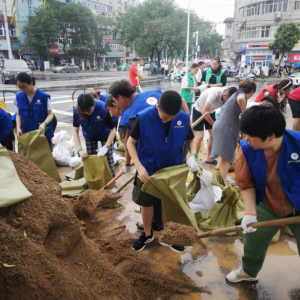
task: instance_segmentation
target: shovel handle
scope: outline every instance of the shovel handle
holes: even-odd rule
[[[206,116],[209,115],[209,112],[207,112],[205,113],[191,125],[191,128],[193,128],[197,125],[204,119],[205,119]]]
[[[135,177],[135,175],[132,175],[123,185],[116,190],[117,193],[124,189]]]
[[[294,217],[279,219],[254,223],[248,225],[248,227],[257,228],[262,228],[274,226],[296,223],[300,222],[300,216],[295,216],[297,217]],[[237,232],[243,230],[242,226],[240,225],[241,226],[236,226],[210,231],[202,233],[197,235],[197,238],[203,238],[212,236],[223,235],[229,233]]]
[[[106,189],[118,179],[124,174],[124,171],[122,171],[118,174],[104,186],[103,186],[102,190],[105,189]],[[133,163],[129,166],[131,167],[135,164]]]

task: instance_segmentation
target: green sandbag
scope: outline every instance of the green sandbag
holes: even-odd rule
[[[186,195],[188,202],[191,202],[195,197],[197,193],[198,193],[201,188],[200,178],[195,174],[197,173],[193,173],[194,178],[193,179],[187,187],[186,190]],[[202,170],[198,169],[198,175],[201,176],[201,171]]]
[[[76,180],[80,179],[84,177],[83,167],[83,163],[81,162],[78,166],[74,168],[71,172],[64,176],[68,179],[75,180]]]
[[[62,182],[60,177],[48,142],[44,134],[41,133],[39,129],[34,131],[30,131],[18,137],[18,153],[25,156],[38,166],[42,171],[50,176],[54,180],[58,182]]]
[[[271,243],[275,243],[279,241],[280,240],[281,230],[278,230],[276,234],[274,236],[271,241]],[[244,240],[244,235],[242,231],[240,231],[239,233],[238,231],[238,236],[240,240]]]
[[[82,178],[80,179],[69,181],[64,181],[60,183],[60,185],[62,189],[62,196],[64,196],[75,197],[79,195],[85,190],[89,187],[85,178]]]
[[[84,176],[88,184],[89,189],[98,190],[99,190],[113,178],[107,161],[107,158],[104,156],[97,157],[97,155],[89,155],[88,158],[83,160],[83,164]],[[109,208],[115,208],[123,205],[119,203],[117,199],[116,201],[107,205],[102,207]],[[110,189],[116,186],[113,184],[109,187]]]
[[[165,213],[168,221],[171,221],[190,226],[194,226],[198,230],[197,222],[194,214],[192,210],[190,209],[186,195],[186,181],[188,173],[189,167],[186,165],[179,165],[160,170],[151,176],[151,180],[143,185],[142,191],[147,193],[161,200],[163,207]]]
[[[116,151],[125,152],[125,148],[123,144],[124,143],[120,143],[116,149],[115,148]]]
[[[32,195],[23,184],[19,178],[18,174],[6,148],[0,148],[0,183],[1,181],[0,188],[0,207],[7,207],[15,204],[31,197]]]

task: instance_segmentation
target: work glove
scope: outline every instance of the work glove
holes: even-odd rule
[[[103,147],[96,151],[98,152],[97,155],[98,157],[103,156],[105,156],[108,151],[108,147],[104,145]]]
[[[190,167],[189,172],[197,172],[198,170],[199,164],[195,157],[194,156],[190,156],[188,160],[187,165]]]
[[[137,171],[137,169],[135,167],[132,172],[132,175],[136,175]]]
[[[258,222],[257,221],[257,217],[253,215],[249,215],[245,214],[241,224],[243,228],[243,234],[254,232],[258,229],[255,228],[249,227],[246,226],[249,224]]]
[[[123,174],[128,174],[126,173],[130,172],[131,168],[131,166],[128,166],[124,165],[121,170],[125,173]]]

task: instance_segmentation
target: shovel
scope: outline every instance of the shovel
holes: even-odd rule
[[[235,232],[243,231],[242,225],[219,229],[198,234],[194,227],[184,225],[172,222],[168,222],[165,227],[160,237],[159,241],[165,243],[178,245],[185,246],[191,246],[195,243],[200,239],[212,236],[217,236]],[[262,228],[282,225],[296,223],[300,222],[300,216],[293,217],[273,220],[254,223],[248,225],[248,227],[257,228]],[[199,241],[201,246],[204,243]]]
[[[196,125],[197,125],[204,119],[205,119],[206,116],[209,115],[209,112],[207,112],[205,113],[191,125],[192,130]]]

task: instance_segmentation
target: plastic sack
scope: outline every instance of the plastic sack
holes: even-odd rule
[[[114,164],[116,165],[123,161],[125,161],[125,157],[123,157],[119,155],[114,152],[113,154]]]
[[[72,150],[70,146],[66,141],[63,141],[58,144],[54,146],[52,154],[55,161],[58,166],[69,166],[69,165],[71,161],[71,156]]]
[[[215,203],[221,199],[222,195],[222,190],[221,188],[216,186],[212,186],[212,173],[203,169],[201,175],[196,175],[199,177],[200,181],[201,188],[198,192],[195,197],[190,203],[190,207],[193,211],[195,213],[202,211],[208,211],[213,207]]]
[[[75,168],[80,165],[82,161],[80,157],[76,156],[73,157],[72,156],[69,164],[70,167]]]
[[[53,145],[57,145],[63,141],[65,140],[69,140],[70,138],[70,137],[67,133],[67,131],[63,130],[62,130],[59,132],[54,134],[54,136],[51,140]]]

